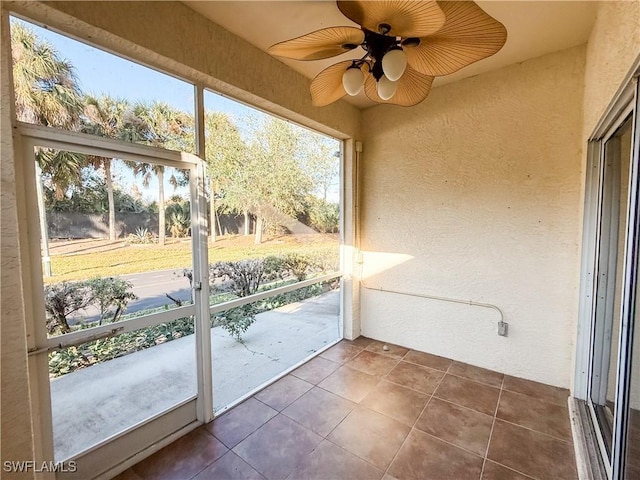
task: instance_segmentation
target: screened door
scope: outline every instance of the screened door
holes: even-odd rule
[[[25,203],[29,222],[31,259],[42,258],[42,264],[31,264],[33,297],[39,300],[33,306],[29,349],[32,378],[36,378],[44,450],[53,451],[53,460],[74,466],[57,472],[59,478],[93,478],[124,462],[137,460],[135,456],[151,445],[171,439],[211,419],[211,372],[208,300],[208,277],[203,188],[203,169],[199,158],[188,154],[26,125],[20,127],[25,185]],[[37,166],[44,161],[59,162],[59,169],[78,156],[90,156],[116,170],[120,167],[148,171],[160,177],[171,174],[181,176],[183,199],[174,199],[171,227],[161,245],[153,218],[117,212],[117,240],[97,240],[86,230],[99,228],[96,218],[84,218],[82,225],[76,217],[59,215],[45,207],[47,179]],[[162,257],[169,255],[184,255],[183,269],[162,270]],[[64,228],[82,238],[49,241],[51,231]],[[108,255],[114,258],[107,273],[92,265]],[[137,261],[147,266],[139,272],[126,274]],[[163,212],[168,208],[162,195],[153,198]],[[52,273],[52,250],[57,252]],[[84,191],[89,199],[93,190]],[[49,208],[55,199],[48,199]]]

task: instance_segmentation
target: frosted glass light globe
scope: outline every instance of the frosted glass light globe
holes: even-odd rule
[[[364,85],[364,75],[360,68],[353,66],[347,69],[344,73],[342,79],[342,83],[345,90],[350,96],[354,96],[359,94],[362,89]]]
[[[377,87],[377,92],[379,97],[383,100],[388,100],[392,98],[396,92],[398,86],[396,81],[390,81],[387,77],[383,75],[378,82]]]
[[[404,74],[407,64],[407,58],[405,53],[402,49],[396,48],[386,53],[382,59],[382,68],[385,75],[390,81],[396,81]]]

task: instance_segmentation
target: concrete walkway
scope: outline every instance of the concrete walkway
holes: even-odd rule
[[[55,454],[55,460],[67,459],[83,450],[196,394],[195,337],[191,335],[59,377],[51,381],[51,391]],[[339,291],[335,290],[309,299],[259,314],[255,322],[243,336],[244,343],[237,342],[219,327],[211,329],[214,394],[214,410],[219,410],[340,337],[339,326]]]

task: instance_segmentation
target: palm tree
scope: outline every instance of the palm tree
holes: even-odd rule
[[[194,128],[194,122],[193,117],[184,112],[175,109],[166,103],[157,101],[150,104],[137,103],[133,109],[134,118],[138,119],[137,130],[142,142],[156,147],[179,151],[193,152],[195,143]],[[164,245],[166,241],[166,228],[164,190],[164,181],[165,167],[157,164],[136,163],[131,165],[135,175],[143,176],[143,186],[148,187],[152,174],[156,175],[158,179],[159,244]],[[179,180],[173,172],[168,180],[174,187],[178,186]]]
[[[71,63],[61,58],[56,50],[47,42],[40,39],[31,29],[15,20],[11,24],[12,70],[14,85],[16,120],[71,130],[77,129],[82,108],[81,92]],[[37,172],[41,171],[50,178],[56,192],[56,197],[61,198],[70,185],[81,183],[81,172],[84,165],[84,156],[76,153],[47,149],[40,149],[36,152]],[[48,236],[43,192],[39,182],[37,190],[40,214],[45,276],[51,276],[48,247]],[[37,181],[41,182],[40,174]]]
[[[11,22],[11,35],[16,115],[19,121],[57,127],[72,130],[77,128],[83,108],[80,89],[71,62],[61,58],[53,46],[41,39],[29,28],[18,22]]]
[[[95,97],[86,94],[84,101],[84,119],[82,128],[84,132],[121,140],[134,141],[139,137],[140,123],[135,117],[128,101],[124,99],[112,98],[106,95]],[[111,166],[112,158],[99,156],[89,156],[88,161],[96,170],[102,168],[104,172],[108,200],[109,222],[109,240],[116,240],[115,221],[115,209]]]

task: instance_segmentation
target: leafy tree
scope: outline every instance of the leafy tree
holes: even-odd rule
[[[217,112],[207,112],[205,119],[205,136],[207,176],[209,183],[210,207],[211,217],[210,238],[211,242],[215,242],[216,236],[216,228],[217,210],[216,199],[220,199],[221,206],[242,211],[245,215],[245,232],[248,226],[247,216],[248,212],[243,206],[246,202],[239,198],[230,198],[224,199],[225,192],[232,186],[234,181],[238,181],[243,167],[246,149],[238,130],[228,115]]]
[[[326,201],[310,194],[305,201],[304,218],[306,223],[320,233],[335,233],[339,231],[340,215],[339,204]]]
[[[74,212],[90,214],[103,214],[109,212],[109,203],[105,180],[97,175],[91,168],[90,172],[85,168],[81,185],[72,187],[64,198],[58,199],[52,189],[45,189],[47,210],[54,212]],[[152,212],[150,205],[145,205],[141,199],[132,196],[115,186],[113,191],[115,212],[133,212],[138,213],[147,211]]]
[[[320,135],[317,134],[305,136],[302,146],[303,155],[302,160],[302,166],[305,172],[310,178],[314,184],[315,190],[326,203],[329,190],[339,182],[340,166],[339,157],[340,153],[337,149],[336,141]]]
[[[267,223],[280,224],[285,217],[292,217],[303,208],[305,197],[312,188],[312,183],[301,167],[299,156],[300,139],[298,133],[287,122],[274,118],[269,118],[256,125],[253,142],[247,147],[246,152],[236,164],[226,172],[225,181],[221,202],[232,211],[253,213],[257,219],[255,235],[255,244],[261,243],[263,232]]]

